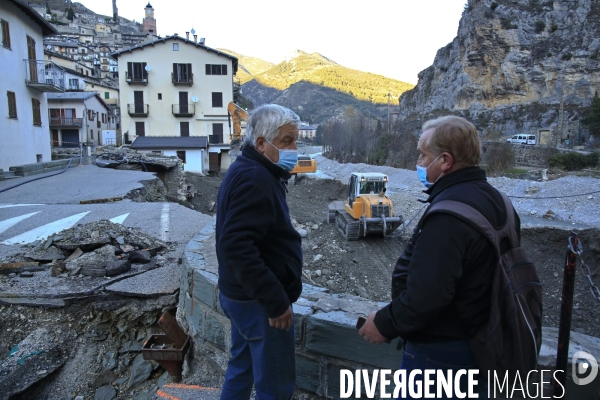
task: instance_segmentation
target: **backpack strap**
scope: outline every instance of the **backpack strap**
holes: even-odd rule
[[[443,200],[433,203],[426,212],[426,215],[438,212],[447,213],[457,217],[470,224],[477,229],[494,245],[497,257],[500,257],[501,242],[506,238],[510,241],[510,248],[519,247],[519,242],[515,227],[516,226],[513,206],[509,198],[504,194],[500,192],[506,209],[507,220],[504,225],[499,229],[495,229],[491,224],[486,217],[473,207],[465,203],[454,200]]]

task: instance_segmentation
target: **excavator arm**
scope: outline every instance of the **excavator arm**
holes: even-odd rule
[[[241,122],[248,120],[249,116],[247,112],[233,102],[229,102],[228,107],[228,111],[230,118],[230,142],[232,143],[235,141],[239,142],[243,139]],[[233,123],[233,131],[232,128],[231,123]]]

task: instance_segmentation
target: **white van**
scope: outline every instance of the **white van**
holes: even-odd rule
[[[520,144],[535,145],[536,143],[536,135],[520,134],[519,134],[507,139],[507,143]]]

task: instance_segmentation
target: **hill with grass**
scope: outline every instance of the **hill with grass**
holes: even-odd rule
[[[371,73],[347,68],[318,53],[311,54],[298,50],[285,61],[265,69],[270,64],[255,58],[248,57],[226,50],[220,50],[238,57],[240,66],[238,72],[244,96],[252,101],[256,106],[267,103],[281,104],[294,110],[307,121],[318,123],[333,117],[338,117],[351,108],[367,117],[376,118],[387,118],[388,100],[393,108],[397,108],[399,96],[406,91],[412,89],[414,85]]]

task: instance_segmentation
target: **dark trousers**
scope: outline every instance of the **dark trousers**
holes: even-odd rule
[[[417,386],[420,385],[421,389],[421,397],[417,398],[424,398],[425,391],[424,380],[424,370],[434,370],[438,373],[448,374],[448,370],[452,370],[452,377],[456,377],[456,371],[461,370],[478,369],[477,365],[474,359],[467,340],[459,340],[457,341],[425,343],[406,342],[400,369],[406,370],[406,376],[408,377],[411,371],[417,369],[421,370],[421,374],[416,375],[416,378],[413,383],[413,390],[418,393]],[[479,384],[475,387],[474,392],[479,395],[478,399],[487,399],[487,391],[486,378],[485,374],[481,373],[475,376]],[[467,375],[463,375],[460,379],[459,390],[468,396],[468,384]],[[443,389],[440,397],[434,397],[440,399],[453,399],[460,397],[447,396]],[[429,391],[437,396],[437,386],[435,382]],[[399,398],[414,399],[410,395],[410,391],[407,389],[406,397]],[[453,394],[457,393],[453,383]]]
[[[228,363],[225,379],[221,395],[221,400],[249,400],[253,384],[256,391],[256,400],[288,400],[292,398],[295,384],[295,341],[294,326],[288,331],[272,328],[269,324],[268,317],[257,301],[238,301],[230,299],[220,293],[219,296],[222,309],[231,322],[231,357]]]

